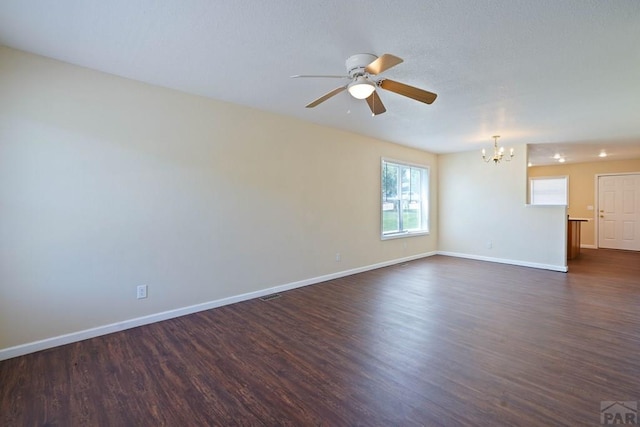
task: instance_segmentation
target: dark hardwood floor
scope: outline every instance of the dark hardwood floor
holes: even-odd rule
[[[204,426],[208,425],[325,426],[477,425],[568,426],[600,425],[600,401],[640,401],[640,253],[605,250],[583,250],[580,258],[570,262],[569,274],[439,256],[376,270],[282,293],[280,298],[267,301],[257,299],[72,344],[0,362],[0,426]]]

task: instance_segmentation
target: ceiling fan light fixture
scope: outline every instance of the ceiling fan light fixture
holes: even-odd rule
[[[359,76],[352,82],[348,86],[348,91],[354,98],[359,99],[365,99],[369,97],[373,93],[375,89],[375,84],[363,76]]]

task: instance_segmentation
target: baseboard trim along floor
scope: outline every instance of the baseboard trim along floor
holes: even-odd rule
[[[235,303],[319,283],[330,280],[410,261],[438,254],[433,251],[356,268],[337,272],[277,286],[253,292],[238,295],[198,304],[166,311],[136,318],[49,338],[12,347],[0,349],[0,361],[55,347],[72,343],[112,333],[174,318]]]

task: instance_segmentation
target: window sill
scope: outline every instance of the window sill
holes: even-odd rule
[[[405,231],[407,232],[402,232],[390,234],[386,234],[381,236],[381,240],[389,240],[394,239],[411,237],[429,235],[429,231]]]

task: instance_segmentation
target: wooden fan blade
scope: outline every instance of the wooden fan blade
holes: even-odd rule
[[[347,88],[347,86],[343,86],[333,90],[317,99],[307,105],[306,104],[306,108],[312,108],[316,106],[330,98],[343,91]]]
[[[366,72],[372,75],[376,75],[385,71],[403,62],[403,59],[390,54],[384,54],[369,64],[365,69]]]
[[[291,78],[347,78],[351,78],[348,76],[340,75],[342,76],[334,75],[292,75]]]
[[[402,95],[427,104],[430,104],[434,102],[437,96],[437,94],[430,92],[392,80],[386,79],[379,83],[379,86],[386,90]]]
[[[386,109],[376,91],[374,91],[366,100],[374,116],[386,112]]]

